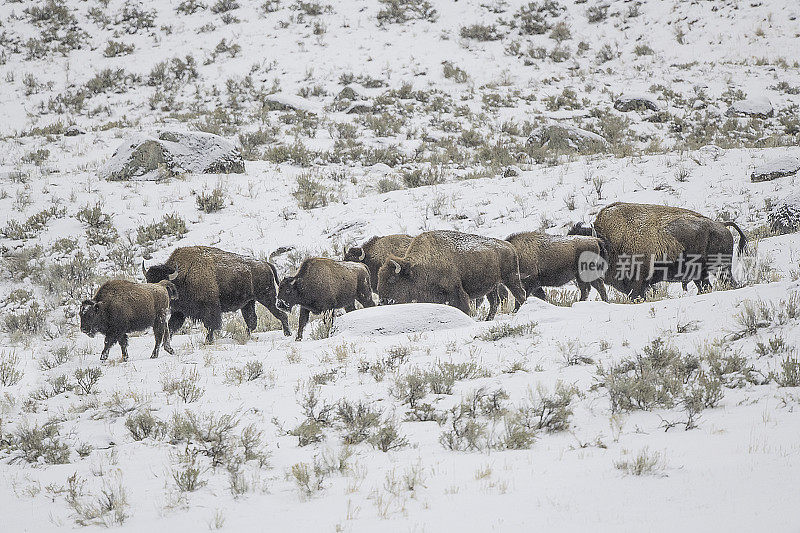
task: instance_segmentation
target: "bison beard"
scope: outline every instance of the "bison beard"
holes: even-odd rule
[[[222,312],[234,312],[240,310],[250,334],[257,328],[256,300],[264,306],[281,322],[285,336],[291,335],[286,314],[276,307],[278,276],[274,266],[268,262],[253,259],[212,247],[194,246],[176,248],[164,264],[143,268],[146,279],[151,282],[173,276],[178,295],[169,322],[169,330],[174,333],[182,326],[186,318],[201,321],[208,331],[206,342],[211,343],[215,331],[222,328]]]

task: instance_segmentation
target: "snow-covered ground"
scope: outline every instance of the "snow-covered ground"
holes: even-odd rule
[[[754,183],[751,173],[797,161],[800,93],[798,6],[782,0],[553,2],[434,0],[427,10],[402,1],[149,2],[52,0],[0,4],[0,337],[0,499],[4,531],[34,531],[104,525],[126,530],[169,529],[392,531],[665,530],[798,531],[800,367],[800,233],[771,236],[768,217],[772,207],[798,195],[796,174]],[[310,324],[302,343],[284,335],[262,307],[258,332],[246,340],[241,316],[228,314],[221,338],[206,346],[200,325],[182,330],[172,341],[177,353],[151,360],[152,333],[132,336],[129,362],[121,363],[118,346],[100,363],[102,340],[79,333],[78,304],[109,277],[141,278],[140,265],[164,260],[176,246],[202,244],[271,259],[285,276],[308,255],[341,256],[346,247],[375,235],[451,229],[501,238],[524,229],[561,233],[616,200],[688,207],[718,220],[735,220],[751,237],[750,250],[736,269],[741,288],[698,294],[673,284],[642,303],[577,302],[572,286],[553,293],[555,305],[531,299],[514,315],[504,309],[493,322],[470,322],[460,311],[429,305],[372,308]],[[104,181],[99,175],[117,147],[160,130],[199,130],[220,135],[243,150],[245,173],[164,175],[156,181]],[[579,150],[526,142],[532,130],[557,123],[601,135],[603,143]],[[654,104],[624,113],[613,108],[620,94]],[[619,404],[627,378],[634,381],[639,405]],[[665,371],[641,366],[668,359]]]

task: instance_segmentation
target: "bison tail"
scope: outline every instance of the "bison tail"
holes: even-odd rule
[[[739,254],[743,253],[747,244],[747,239],[744,233],[740,227],[736,223],[731,221],[732,222],[722,222],[727,227],[732,227],[736,230],[740,237],[738,246],[738,250]]]

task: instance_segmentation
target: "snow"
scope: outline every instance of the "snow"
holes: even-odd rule
[[[745,115],[747,116],[768,117],[772,116],[774,111],[773,106],[768,97],[764,96],[750,98],[733,102],[726,112],[727,116],[740,116]]]
[[[470,327],[475,325],[474,320],[456,308],[440,304],[422,303],[411,303],[386,306],[378,306],[357,310],[346,314],[334,321],[334,334],[349,337],[361,337],[375,335],[396,335]]]
[[[550,34],[522,35],[518,12],[529,0],[430,0],[439,18],[378,25],[379,0],[335,1],[320,15],[307,14],[309,2],[244,3],[228,12],[177,13],[178,2],[130,2],[154,13],[154,27],[126,31],[119,23],[126,1],[62,1],[76,21],[60,26],[51,41],[49,23],[25,13],[50,2],[1,2],[0,80],[0,230],[32,220],[35,237],[14,241],[0,233],[0,359],[18,358],[19,382],[0,386],[0,499],[5,531],[75,530],[79,518],[68,497],[73,474],[85,502],[96,504],[104,488],[124,486],[127,518],[115,530],[346,531],[707,531],[797,531],[800,389],[771,380],[800,347],[800,319],[788,315],[800,291],[800,216],[796,176],[753,184],[751,172],[793,169],[798,140],[786,123],[800,104],[795,3],[778,0],[751,2],[609,2],[609,17],[594,24],[586,19],[590,3],[561,2],[566,9],[548,23],[565,22],[573,36],[558,43]],[[738,287],[702,293],[670,283],[664,298],[640,303],[570,302],[578,291],[567,284],[548,303],[530,297],[516,314],[505,307],[489,322],[448,307],[414,303],[362,309],[336,317],[331,332],[314,316],[301,343],[285,337],[259,303],[259,328],[248,340],[240,313],[224,313],[224,330],[210,346],[200,325],[189,324],[171,339],[177,353],[152,360],[153,332],[130,335],[130,362],[120,363],[119,347],[101,364],[102,337],[88,338],[78,330],[77,305],[106,277],[138,278],[140,261],[162,262],[176,246],[203,244],[262,258],[283,249],[275,261],[282,277],[311,254],[339,258],[347,247],[375,235],[451,230],[498,238],[530,229],[560,234],[615,200],[680,206],[742,226],[756,255],[737,259]],[[688,357],[714,343],[751,369],[755,380],[724,388],[719,405],[702,410],[695,429],[683,430],[688,414],[682,401],[669,408],[615,412],[596,370],[637,356],[658,337]],[[507,416],[478,416],[491,438],[503,436],[512,413],[542,389],[552,392],[559,382],[577,388],[568,431],[539,431],[529,449],[449,450],[439,439],[452,428],[452,412],[478,392],[505,392]],[[187,412],[236,416],[235,445],[249,424],[259,433],[267,460],[215,466],[204,452],[168,435],[135,440],[125,420],[146,411],[173,429],[173,417]],[[122,166],[137,140],[155,141],[164,130],[193,133],[211,144],[170,141],[183,173],[169,179],[154,172],[123,182],[97,179]],[[409,444],[384,453],[368,441],[348,445],[338,410],[344,400],[380,411]],[[22,426],[54,422],[70,452],[68,464],[27,463],[9,443]],[[402,395],[403,378],[472,366],[481,371],[455,377],[449,394],[426,390],[417,402],[446,421],[419,421]],[[41,400],[43,389],[90,366],[103,370],[94,392],[83,395],[71,389]],[[297,465],[324,465],[340,454],[353,454],[306,493],[294,479]],[[36,303],[48,311],[44,334],[11,333],[13,319]],[[614,465],[646,449],[662,458],[655,475],[629,476]],[[318,395],[319,441],[302,444],[293,431],[308,418],[308,387]],[[243,154],[243,173],[206,172],[213,151],[225,147]],[[80,48],[37,55],[36,43],[56,47],[68,26],[87,32]],[[662,113],[618,112],[613,106],[617,94],[656,101]],[[149,240],[149,229],[169,213],[185,221],[188,233]],[[85,257],[97,268],[98,280],[63,292],[58,287],[81,273],[73,258]],[[196,192],[211,186],[225,191],[223,209],[208,214],[198,208]],[[173,476],[192,457],[204,485],[182,493]],[[109,244],[90,239],[103,225],[85,214],[98,205],[119,235]],[[191,54],[197,77],[161,83],[156,66],[166,61],[167,78]],[[312,180],[326,197],[310,210],[299,207],[301,177]],[[774,315],[751,335],[739,337],[748,305]],[[502,40],[462,39],[460,29],[471,24],[494,25]],[[182,376],[196,381],[201,397],[187,403],[167,386]],[[107,69],[125,74],[117,85],[89,92],[86,84]],[[406,180],[415,169],[438,173],[434,185],[407,187]],[[554,135],[568,138],[572,151],[537,150]],[[772,111],[768,119],[725,118],[730,102],[735,113]],[[228,466],[239,469],[246,490],[234,495]],[[110,40],[134,47],[125,55],[104,54]],[[65,212],[37,226],[37,214],[54,206]],[[42,254],[25,263],[12,254],[38,247]],[[775,222],[788,234],[764,238]],[[551,60],[556,48],[570,54],[564,62]],[[446,77],[443,61],[463,72]],[[353,99],[337,98],[350,85]],[[379,155],[397,149],[397,161]],[[570,353],[585,358],[568,365]]]
[[[796,174],[800,168],[800,157],[787,155],[767,161],[754,169],[751,174],[751,181],[756,182],[769,181],[778,178]]]

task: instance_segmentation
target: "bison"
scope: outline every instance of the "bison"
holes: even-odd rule
[[[206,342],[211,343],[215,331],[222,327],[222,313],[240,310],[250,334],[257,327],[256,300],[264,306],[281,322],[285,336],[291,335],[286,314],[275,306],[279,279],[275,267],[269,262],[250,258],[213,247],[201,246],[177,247],[164,264],[150,266],[147,270],[142,262],[142,268],[147,281],[153,283],[170,277],[174,282],[179,296],[173,306],[168,328],[173,333],[179,329],[187,318],[201,321],[207,330]]]
[[[311,312],[317,314],[341,308],[348,312],[354,310],[356,301],[367,307],[374,306],[369,273],[366,266],[358,262],[339,261],[327,258],[315,257],[304,260],[295,276],[288,276],[281,281],[278,291],[277,305],[288,312],[296,305],[301,306],[296,340],[300,341]]]
[[[557,236],[539,232],[521,232],[509,236],[506,240],[512,244],[517,252],[522,283],[527,292],[543,300],[547,299],[541,287],[559,287],[575,279],[579,288],[581,301],[586,300],[592,287],[597,290],[603,301],[608,301],[603,281],[600,276],[590,280],[581,272],[581,262],[590,259],[602,259],[603,264],[607,261],[605,247],[601,239],[595,237],[579,236]]]
[[[378,292],[382,303],[428,302],[452,305],[469,315],[471,299],[481,300],[485,296],[489,299],[490,307],[487,320],[493,319],[499,302],[498,285],[503,283],[516,298],[516,309],[526,300],[526,292],[521,283],[517,254],[513,246],[506,241],[453,231],[440,230],[426,232],[414,238],[403,256],[389,256],[378,272]]]
[[[174,353],[170,343],[170,335],[166,323],[171,301],[178,297],[176,287],[171,281],[163,280],[158,283],[139,283],[123,280],[111,280],[104,283],[98,290],[93,299],[82,301],[79,314],[81,331],[93,338],[96,333],[101,333],[106,337],[100,360],[106,360],[112,346],[118,342],[121,348],[123,361],[128,360],[128,333],[143,331],[152,327],[155,339],[155,345],[151,358],[158,358],[159,346],[163,344],[164,349],[170,354]]]
[[[402,257],[413,238],[409,235],[403,234],[395,234],[380,237],[374,236],[359,247],[352,247],[348,249],[344,256],[344,260],[364,263],[368,268],[373,292],[377,292],[378,270],[390,255]]]
[[[738,253],[742,253],[746,246],[746,236],[734,222],[718,222],[691,210],[670,206],[616,202],[601,209],[592,226],[574,225],[568,234],[587,235],[593,234],[602,239],[608,251],[609,266],[605,275],[605,281],[633,299],[643,298],[649,286],[660,281],[680,281],[685,285],[693,280],[699,291],[708,290],[711,285],[709,275],[716,272],[719,279],[733,281],[731,269],[734,248],[733,237],[728,227],[734,228],[739,235]]]

